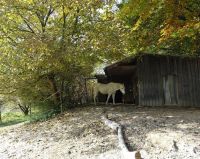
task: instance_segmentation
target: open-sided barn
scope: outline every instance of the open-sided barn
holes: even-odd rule
[[[108,66],[104,69],[106,76],[97,77],[98,81],[106,83],[111,81],[116,82],[124,83],[126,88],[126,93],[123,98],[125,103],[132,103],[147,106],[175,105],[186,106],[200,106],[200,58],[190,57],[172,56],[166,55],[144,54],[139,54],[139,55],[125,59]],[[116,98],[120,101],[123,95],[118,95]]]

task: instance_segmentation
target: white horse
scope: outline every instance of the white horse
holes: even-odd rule
[[[119,83],[115,83],[111,82],[107,84],[97,83],[96,84],[94,87],[94,102],[96,106],[96,98],[98,94],[98,92],[102,93],[103,94],[108,94],[106,102],[106,106],[107,105],[110,97],[112,94],[113,104],[115,104],[115,95],[117,90],[120,90],[124,95],[125,93],[125,88],[124,84]]]

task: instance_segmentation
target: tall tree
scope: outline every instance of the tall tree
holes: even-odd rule
[[[123,22],[115,18],[115,13],[112,8],[115,1],[84,0],[80,1],[68,0],[21,0],[17,1],[11,0],[2,0],[0,3],[0,20],[1,24],[0,29],[1,38],[0,39],[0,50],[1,54],[0,61],[0,78],[1,88],[0,93],[3,94],[18,96],[26,102],[31,101],[52,101],[57,106],[65,100],[63,98],[69,97],[70,91],[74,91],[76,86],[81,76],[88,76],[92,71],[96,63],[105,59],[117,59],[124,56],[126,49],[126,43],[124,43],[126,29],[123,28]]]

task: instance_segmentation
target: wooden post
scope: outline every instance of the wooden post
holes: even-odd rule
[[[86,103],[90,102],[89,101],[88,95],[87,84],[87,79],[85,77],[84,82],[85,91]]]

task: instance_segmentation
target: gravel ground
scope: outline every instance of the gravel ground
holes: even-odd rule
[[[117,105],[113,106],[109,106],[91,106],[74,109],[45,122],[40,122],[29,124],[22,124],[1,128],[0,129],[0,159],[122,159],[121,152],[118,146],[118,142],[116,133],[102,123],[100,118],[103,112],[108,113],[108,118],[121,124],[124,126],[125,130],[126,139],[129,149],[133,151],[137,150],[141,150],[147,153],[148,155],[144,154],[144,159],[200,159],[200,109],[195,108],[155,107],[141,107],[130,105]]]

